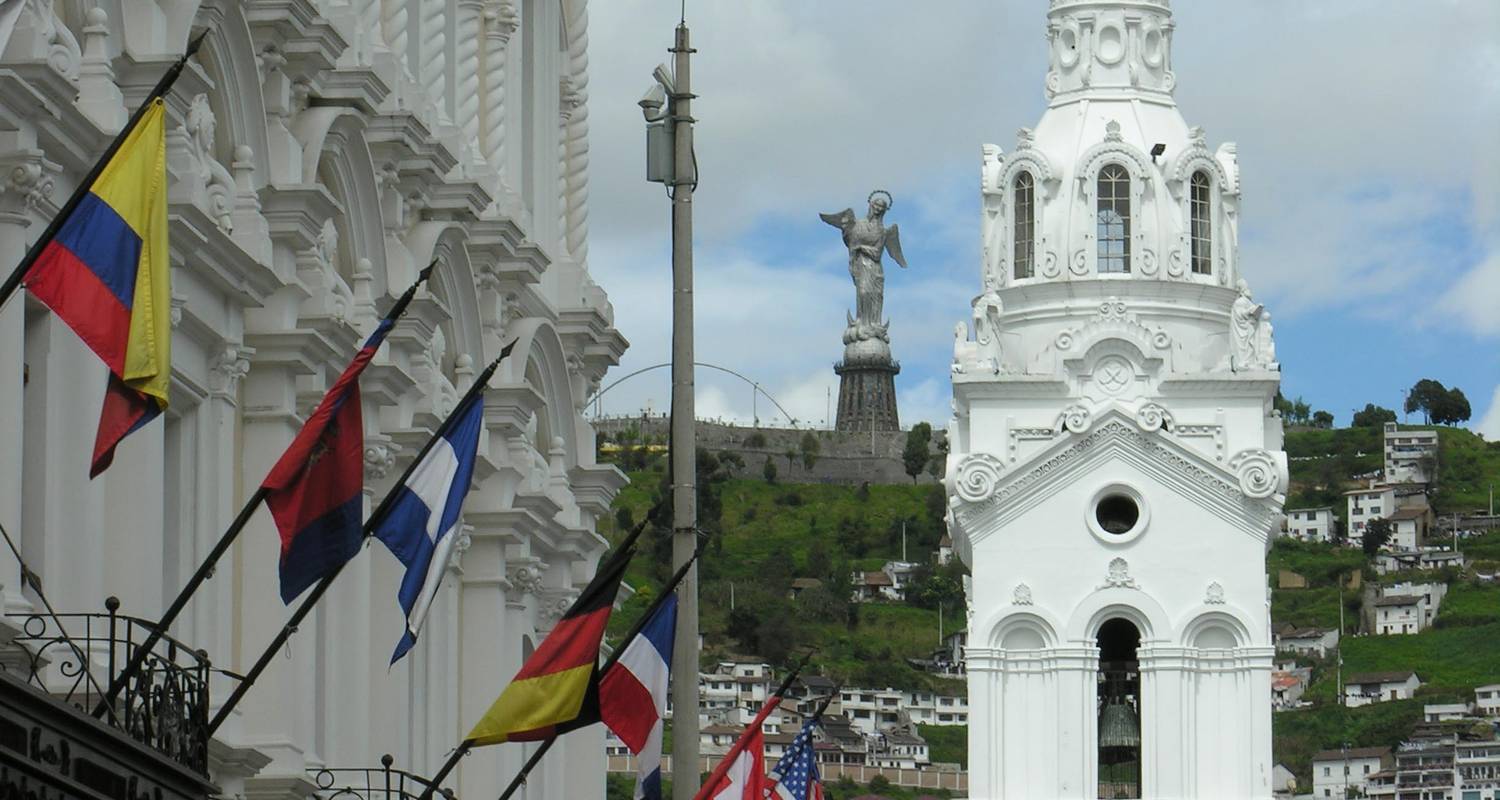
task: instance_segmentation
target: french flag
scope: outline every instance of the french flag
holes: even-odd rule
[[[664,719],[677,613],[677,595],[670,591],[637,635],[628,644],[618,660],[603,676],[600,682],[600,714],[606,724],[637,757],[638,777],[634,795],[635,800],[662,800],[661,755]]]
[[[358,379],[394,325],[395,313],[382,321],[330,389],[262,483],[268,504],[280,535],[280,595],[289,605],[299,594],[357,554],[362,541],[363,429]]]
[[[439,588],[457,537],[456,530],[463,502],[471,484],[483,420],[483,391],[472,392],[444,423],[424,455],[394,495],[381,518],[373,522],[373,535],[386,545],[407,570],[398,592],[398,601],[406,617],[406,626],[391,658],[392,665],[411,649]]]

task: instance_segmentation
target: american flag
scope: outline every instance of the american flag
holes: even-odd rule
[[[822,800],[823,796],[811,734],[818,720],[814,717],[807,722],[785,751],[770,776],[775,783],[772,796],[781,800]]]

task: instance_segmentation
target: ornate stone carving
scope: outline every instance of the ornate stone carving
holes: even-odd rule
[[[215,151],[216,141],[216,121],[207,94],[197,94],[190,103],[182,127],[182,132],[188,144],[188,150],[194,177],[203,192],[208,211],[223,232],[232,232],[236,198],[235,181],[229,170],[218,161]]]
[[[976,453],[968,456],[959,463],[954,482],[955,491],[963,501],[973,503],[981,502],[992,496],[1005,467],[1001,460],[987,453]]]
[[[1172,414],[1161,405],[1153,402],[1148,402],[1141,406],[1136,412],[1136,420],[1141,429],[1149,432],[1171,427],[1172,421]]]
[[[1209,583],[1206,589],[1204,603],[1210,605],[1221,605],[1225,604],[1225,592],[1223,587],[1219,582],[1215,581]]]
[[[579,591],[572,589],[542,589],[539,594],[542,601],[537,605],[538,630],[550,630],[572,606],[579,596]]]
[[[520,602],[525,596],[535,594],[542,589],[544,573],[547,566],[544,562],[534,559],[521,559],[516,563],[510,565],[505,577],[511,585],[506,591],[507,599],[513,602]]]
[[[394,466],[396,461],[396,453],[390,445],[382,443],[370,443],[364,448],[363,457],[365,473],[368,479],[380,480],[386,477]]]
[[[61,169],[56,165],[46,161],[40,150],[25,150],[0,155],[0,212],[20,214],[47,209],[55,185],[55,174]]]
[[[1229,466],[1237,476],[1240,488],[1247,496],[1255,498],[1267,498],[1274,494],[1285,485],[1281,463],[1272,452],[1261,449],[1250,449],[1238,452],[1230,459]]]
[[[1117,588],[1140,589],[1135,579],[1129,575],[1128,563],[1124,558],[1116,557],[1109,562],[1107,575],[1104,584],[1100,585],[1099,589]]]
[[[1086,275],[1088,271],[1087,252],[1085,249],[1079,249],[1074,253],[1072,258],[1069,263],[1069,269],[1072,274],[1079,276]]]
[[[1115,296],[1111,296],[1100,304],[1097,311],[1097,316],[1102,319],[1126,319],[1128,315],[1128,307],[1125,301]]]
[[[249,356],[254,352],[238,342],[229,342],[210,360],[208,378],[210,392],[216,396],[230,398],[235,396],[238,382],[247,375],[250,368]]]
[[[1059,431],[1065,430],[1077,434],[1087,433],[1092,423],[1091,411],[1080,403],[1066,407],[1059,416],[1055,429]]]
[[[1276,363],[1269,313],[1262,304],[1255,303],[1246,282],[1240,279],[1237,284],[1238,295],[1231,307],[1230,313],[1233,348],[1231,367],[1235,371],[1251,369],[1261,369],[1278,370],[1280,365]]]
[[[1032,589],[1024,582],[1017,585],[1013,591],[1012,600],[1013,604],[1020,605],[1029,606],[1033,604]]]

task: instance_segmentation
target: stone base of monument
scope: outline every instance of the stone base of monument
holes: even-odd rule
[[[834,370],[841,377],[836,429],[840,431],[894,431],[900,429],[894,383],[894,377],[900,372],[900,364],[892,358],[888,343],[879,339],[866,339],[849,342],[845,347],[844,359],[834,365]]]

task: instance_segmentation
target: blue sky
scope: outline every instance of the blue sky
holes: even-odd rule
[[[1242,263],[1258,299],[1272,311],[1286,394],[1332,412],[1342,422],[1366,401],[1399,408],[1403,389],[1425,376],[1464,388],[1474,408],[1473,427],[1500,437],[1500,44],[1500,5],[1486,0],[1435,0],[1417,7],[1397,0],[1233,2],[1175,2],[1177,101],[1190,125],[1205,126],[1210,145],[1236,140],[1243,171]],[[855,207],[877,186],[892,191],[910,271],[887,265],[887,308],[897,358],[903,422],[947,422],[952,322],[965,317],[978,285],[978,161],[981,142],[1013,143],[1016,128],[1033,125],[1043,109],[1045,1],[956,0],[919,7],[887,0],[853,3],[760,0],[755,4],[691,3],[701,186],[696,198],[698,359],[731,367],[760,382],[802,421],[822,425],[851,290],[837,232],[818,221],[817,213]],[[591,269],[614,300],[618,326],[634,344],[617,373],[668,360],[670,290],[668,204],[660,187],[642,180],[642,122],[635,101],[649,84],[650,68],[664,59],[679,5],[659,0],[614,0],[591,10]],[[749,420],[751,390],[726,376],[699,374],[699,415]],[[664,409],[670,386],[664,369],[624,383],[601,400],[607,414]]]

